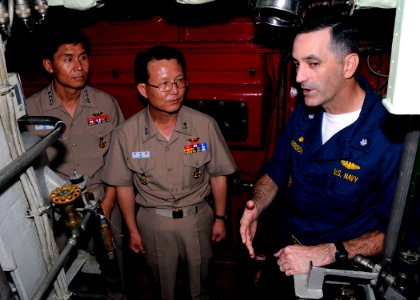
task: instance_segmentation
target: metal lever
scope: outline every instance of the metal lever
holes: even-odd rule
[[[322,289],[324,281],[325,276],[331,275],[356,278],[374,280],[375,282],[378,277],[379,273],[374,271],[375,272],[369,272],[349,270],[330,269],[318,267],[311,266],[311,271],[307,274],[302,274],[294,275],[294,281],[295,293],[297,297],[307,299],[321,299],[323,296],[323,291]]]

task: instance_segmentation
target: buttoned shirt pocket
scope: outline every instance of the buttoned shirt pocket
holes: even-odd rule
[[[160,182],[159,178],[163,178],[163,176],[159,176],[157,168],[155,159],[151,157],[139,157],[134,154],[128,159],[128,165],[131,170],[134,174],[134,178],[135,184],[138,188],[152,190],[162,190],[162,182]]]
[[[86,127],[86,133],[89,135],[83,140],[79,141],[79,143],[84,144],[86,151],[85,155],[89,157],[99,157],[99,156],[103,157],[107,152],[109,148],[110,144],[111,134],[114,128],[113,123],[103,123]]]
[[[338,213],[338,211],[346,211],[350,213],[352,211],[358,211],[362,206],[368,204],[361,201],[369,190],[369,186],[373,186],[368,178],[366,178],[366,174],[363,174],[364,178],[349,173],[345,173],[340,176],[335,176],[333,175],[327,176],[326,187],[325,191],[326,195],[325,200],[329,202],[322,204],[329,206],[332,210],[336,209]]]
[[[209,179],[209,175],[207,169],[207,165],[210,160],[210,154],[207,152],[200,152],[196,153],[190,154],[183,156],[184,171],[183,173],[184,187],[194,187],[201,184]]]

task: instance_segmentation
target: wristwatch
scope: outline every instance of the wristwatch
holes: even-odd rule
[[[337,263],[343,263],[347,261],[348,259],[348,253],[345,248],[343,243],[341,242],[336,242],[334,243],[336,248],[335,258]]]
[[[227,217],[226,215],[222,215],[224,216],[220,215],[214,214],[214,218],[217,219],[221,220],[226,221]]]

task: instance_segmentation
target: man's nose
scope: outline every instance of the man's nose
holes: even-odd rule
[[[307,79],[307,71],[304,67],[300,66],[296,71],[296,82],[299,83],[305,82]]]
[[[176,82],[172,82],[172,86],[170,90],[170,93],[175,94],[176,94],[180,91],[179,90],[178,86]],[[175,92],[174,90],[175,88]]]
[[[74,68],[78,70],[79,70],[83,69],[83,65],[81,61],[77,60],[75,60],[74,64]]]

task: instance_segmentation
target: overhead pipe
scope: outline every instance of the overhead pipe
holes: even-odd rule
[[[1,266],[0,267],[0,299],[7,300],[14,300],[15,298],[12,291],[10,287],[10,285],[4,272]]]

